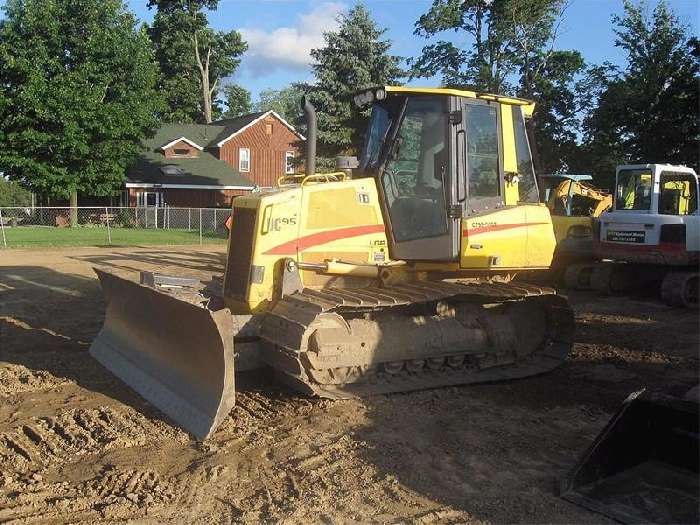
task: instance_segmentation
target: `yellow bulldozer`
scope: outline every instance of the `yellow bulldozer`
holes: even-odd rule
[[[525,123],[534,108],[530,101],[464,90],[399,87],[380,87],[357,94],[355,104],[373,107],[360,160],[344,159],[346,171],[323,174],[315,172],[316,118],[312,104],[303,104],[308,127],[305,175],[281,178],[279,188],[234,198],[224,279],[217,286],[146,273],[140,283],[97,270],[107,303],[105,324],[89,351],[96,359],[197,438],[207,438],[235,404],[234,371],[262,366],[271,368],[280,381],[304,393],[333,399],[517,378],[549,371],[563,362],[571,348],[574,325],[570,304],[550,288],[511,280],[519,271],[549,268],[556,244],[549,210],[539,198]]]

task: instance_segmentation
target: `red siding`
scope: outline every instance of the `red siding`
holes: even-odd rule
[[[169,147],[164,150],[164,156],[167,158],[194,158],[199,157],[199,150],[183,140],[181,140]],[[176,154],[174,149],[183,150],[187,150],[187,154]]]
[[[273,115],[269,115],[243,131],[224,144],[218,151],[218,158],[225,161],[235,169],[239,169],[239,148],[250,148],[250,172],[240,172],[258,186],[265,187],[276,186],[279,178],[285,174],[286,162],[285,152],[290,151],[295,152],[295,157],[299,158],[299,137]],[[272,133],[268,134],[266,130],[266,124],[272,124]]]

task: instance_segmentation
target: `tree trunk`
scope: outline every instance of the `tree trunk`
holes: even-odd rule
[[[78,227],[78,211],[77,207],[78,203],[78,197],[77,190],[72,190],[70,196],[70,227]]]
[[[205,121],[208,124],[212,122],[212,109],[211,90],[210,92],[208,73],[203,73],[201,80],[202,91],[203,101],[203,109]]]

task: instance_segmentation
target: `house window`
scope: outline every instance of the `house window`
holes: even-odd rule
[[[190,154],[190,150],[188,149],[181,148],[177,148],[175,149],[174,150],[174,154],[177,156],[187,156]]]
[[[250,172],[250,148],[239,148],[239,172]]]
[[[167,175],[176,176],[184,175],[184,172],[178,167],[174,165],[165,165],[160,168],[160,170],[163,175]]]
[[[265,126],[265,130],[267,135],[271,135],[273,131],[273,124],[269,123],[268,122]]]
[[[295,155],[293,151],[287,151],[285,154],[285,174],[295,174],[295,165],[294,163]]]

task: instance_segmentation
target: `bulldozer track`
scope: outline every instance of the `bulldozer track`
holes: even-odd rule
[[[566,300],[550,288],[521,283],[473,283],[441,282],[408,283],[384,288],[341,289],[305,290],[281,299],[265,317],[261,327],[261,338],[265,341],[262,358],[275,370],[282,381],[299,390],[329,398],[344,398],[462,384],[519,378],[551,370],[564,361],[571,347],[574,325],[573,313]],[[451,308],[462,304],[485,308],[494,305],[511,305],[517,303],[526,306],[517,316],[528,316],[527,310],[539,311],[544,318],[541,338],[536,347],[522,355],[515,346],[528,344],[519,340],[505,341],[497,320],[487,310],[482,313],[480,322],[490,342],[502,351],[478,352],[468,351],[456,352],[445,345],[433,354],[414,355],[401,359],[402,348],[394,359],[363,358],[359,350],[357,359],[337,345],[338,354],[321,360],[321,352],[310,348],[310,340],[315,330],[323,329],[322,321],[334,315],[336,324],[349,326],[348,319],[361,317],[372,318],[384,312],[397,312],[401,315],[416,315],[411,309],[423,307]],[[523,328],[514,335],[530,338],[528,331],[536,331],[538,327],[520,319],[510,319]],[[367,343],[359,336],[347,345],[361,350]],[[323,366],[336,360],[341,366]],[[443,336],[435,333],[436,340]]]

